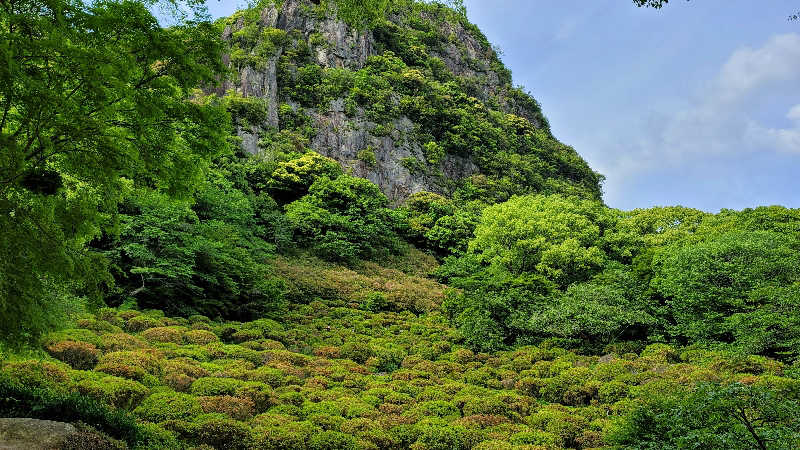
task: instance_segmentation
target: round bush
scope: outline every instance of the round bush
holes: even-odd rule
[[[466,435],[466,431],[463,427],[455,426],[419,425],[420,431],[419,442],[425,445],[425,450],[467,450]]]
[[[236,389],[236,397],[248,399],[253,402],[254,408],[257,413],[264,412],[277,403],[274,397],[274,393],[270,386],[264,383],[256,382],[245,382]]]
[[[159,392],[149,396],[134,410],[134,414],[143,419],[152,422],[161,422],[169,420],[189,420],[203,413],[202,407],[195,397],[187,394],[172,392]]]
[[[210,396],[206,397],[198,397],[197,399],[205,413],[217,413],[224,414],[236,420],[245,421],[253,417],[255,410],[255,405],[253,401],[249,399],[229,396]]]
[[[98,361],[99,350],[92,344],[83,342],[67,341],[63,341],[48,345],[46,349],[49,354],[55,358],[70,365],[73,369],[80,370],[90,370],[95,367]]]
[[[130,410],[135,408],[145,398],[149,395],[150,391],[147,387],[135,381],[117,377],[107,376],[97,380],[85,379],[78,383],[76,387],[81,394],[92,396],[100,401],[117,408]]]
[[[126,322],[125,327],[126,331],[131,332],[141,332],[150,328],[154,328],[160,326],[160,321],[151,317],[143,316],[139,315],[131,318]]]
[[[157,377],[161,374],[161,364],[160,355],[151,351],[141,350],[123,351],[109,353],[101,357],[98,364],[95,368],[96,371],[141,382],[147,385],[153,385],[158,383]]]
[[[244,383],[243,381],[230,378],[221,378],[207,377],[198,379],[192,384],[191,390],[192,394],[200,396],[210,396],[235,395],[237,389],[241,387]]]
[[[355,437],[341,432],[333,431],[323,431],[312,436],[309,442],[309,450],[358,450],[358,442]]]
[[[360,364],[364,363],[371,357],[375,356],[375,352],[369,344],[358,342],[347,342],[340,348],[340,356],[343,358],[349,359]]]
[[[28,388],[34,388],[61,387],[68,384],[70,379],[67,373],[67,366],[44,361],[32,360],[11,362],[3,366],[2,374]]]
[[[141,333],[141,336],[148,341],[152,343],[166,343],[183,344],[183,337],[186,331],[184,327],[154,327],[147,329]]]
[[[191,436],[192,440],[199,444],[211,446],[216,449],[235,450],[246,450],[252,448],[252,439],[249,427],[244,423],[216,414],[209,414],[197,418],[191,429]]]
[[[282,386],[284,383],[284,374],[281,370],[265,366],[263,366],[249,372],[247,378],[248,380],[262,382],[268,384],[274,388]]]
[[[254,427],[253,435],[255,436],[256,448],[267,450],[277,450],[300,449],[308,448],[308,443],[312,436],[322,431],[308,421],[296,422],[293,417],[276,414],[264,414],[253,419]]]
[[[190,344],[194,344],[203,345],[219,341],[219,337],[210,331],[197,329],[186,332],[184,336],[185,341]]]
[[[99,347],[106,352],[115,352],[127,350],[133,350],[145,348],[149,346],[144,340],[126,333],[107,333],[100,336]]]

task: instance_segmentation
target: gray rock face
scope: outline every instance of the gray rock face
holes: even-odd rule
[[[76,428],[69,424],[42,420],[18,418],[0,419],[0,450],[55,450],[61,448],[67,441],[69,437],[77,432]]]
[[[414,123],[405,117],[396,120],[387,135],[376,136],[372,131],[376,124],[370,123],[360,111],[352,118],[344,112],[344,103],[341,99],[332,103],[327,110],[304,109],[304,113],[312,119],[316,135],[312,137],[310,145],[313,150],[336,160],[353,175],[366,178],[377,184],[394,204],[398,204],[414,193],[422,191],[446,193],[445,180],[455,180],[477,173],[479,168],[468,158],[448,155],[438,168],[439,175],[432,176],[430,171],[409,170],[408,162],[413,159],[425,161],[421,145],[413,139]],[[313,7],[311,0],[284,0],[279,8],[270,4],[260,12],[259,26],[277,28],[308,39],[313,35],[322,37],[323,43],[312,47],[312,56],[323,68],[345,68],[356,70],[364,67],[369,57],[376,54],[376,41],[372,32],[353,29],[330,13],[324,18],[310,12]],[[442,35],[452,37],[434,56],[439,57],[455,75],[473,78],[480,87],[475,95],[485,101],[503,87],[499,75],[490,67],[493,50],[482,43],[459,23],[445,23],[438,24]],[[240,127],[237,131],[245,151],[254,154],[263,151],[258,144],[259,136],[267,127],[279,127],[278,107],[279,103],[276,65],[281,53],[270,58],[265,68],[239,67],[239,75],[234,82],[227,82],[217,91],[221,94],[232,89],[242,96],[262,98],[267,101],[268,116],[261,125]],[[221,38],[228,40],[245,25],[241,19],[225,29]],[[365,152],[374,154],[374,159],[363,160],[358,157]]]

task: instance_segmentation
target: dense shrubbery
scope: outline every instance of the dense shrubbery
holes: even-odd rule
[[[408,312],[370,312],[317,301],[290,310],[280,324],[267,320],[247,323],[213,322],[198,316],[188,319],[170,319],[154,312],[144,313],[158,326],[129,334],[130,341],[149,331],[173,327],[175,323],[201,327],[218,338],[203,344],[150,341],[145,349],[126,351],[103,351],[96,370],[78,370],[58,362],[27,360],[5,362],[0,370],[0,413],[14,415],[36,411],[36,416],[57,420],[79,420],[139,448],[180,448],[205,444],[214,448],[371,449],[415,448],[424,449],[454,449],[596,448],[614,444],[632,448],[681,448],[689,442],[701,442],[704,448],[754,448],[760,439],[769,448],[794,448],[800,438],[800,384],[797,368],[766,357],[655,344],[638,353],[611,352],[602,356],[585,356],[551,345],[529,346],[491,353],[476,353],[462,346],[463,338],[437,313],[416,316]],[[98,322],[124,325],[143,316],[132,312],[105,310],[94,319]],[[77,343],[102,339],[108,333],[83,329],[70,332]],[[143,382],[106,375],[103,367],[113,367],[118,371],[144,375]],[[186,378],[178,391],[174,383],[176,374]]]
[[[141,307],[159,307],[173,314],[199,314],[237,318],[254,318],[280,310],[282,297],[280,284],[269,277],[270,271],[264,260],[274,252],[274,248],[255,236],[256,225],[250,201],[240,192],[229,186],[211,184],[197,194],[194,204],[177,202],[155,192],[142,191],[135,193],[123,206],[122,229],[119,237],[105,244],[106,253],[115,266],[120,301],[132,296]]]
[[[73,317],[67,328],[44,336],[37,360],[13,357],[0,345],[0,413],[82,422],[138,448],[411,449],[525,449],[626,447],[793,448],[800,444],[800,212],[778,207],[710,214],[679,207],[621,212],[600,203],[600,179],[573,150],[552,138],[536,101],[515,87],[486,40],[463,16],[433,1],[337,1],[340,19],[372,29],[377,51],[358,68],[322,69],[314,60],[314,49],[329,45],[322,36],[264,28],[257,8],[243,11],[217,25],[237,23],[229,41],[232,67],[266,69],[269,58],[276,57],[280,105],[229,93],[218,103],[189,93],[183,80],[176,106],[187,109],[186,127],[216,124],[204,130],[162,130],[173,147],[169,161],[136,161],[149,169],[114,171],[113,189],[97,193],[71,176],[33,172],[23,178],[59,195],[21,191],[14,214],[0,214],[12,227],[14,241],[33,226],[22,213],[50,220],[69,243],[30,251],[43,272],[1,265],[0,291],[33,300],[29,307],[0,298],[0,309],[24,322],[5,321],[0,332],[32,338],[61,316],[41,306],[51,301],[67,310],[104,289],[110,307]],[[315,133],[312,108],[326,108],[340,99],[349,118],[363,112],[375,137],[393,134],[395,120],[408,117],[417,125],[409,137],[422,147],[424,160],[404,159],[407,168],[439,182],[443,195],[420,191],[394,210],[377,185],[349,174],[334,160],[308,150]],[[485,46],[475,70],[499,81],[490,92],[479,92],[480,79],[452,74],[438,55],[460,48],[453,26]],[[258,157],[231,151],[220,136],[231,132],[223,105],[240,131],[261,127]],[[444,164],[468,157],[481,172],[459,180],[443,179]],[[41,261],[48,251],[76,266],[59,272]],[[329,1],[302,4],[308,14],[331,14]],[[373,149],[358,150],[359,164],[377,164]],[[0,208],[9,211],[11,191],[0,191]],[[277,109],[280,127],[267,128],[267,116]],[[185,145],[201,148],[183,155]],[[61,253],[80,252],[74,261]]]
[[[800,223],[798,211],[774,207],[712,215],[682,208],[658,208],[623,213],[586,200],[556,196],[525,196],[486,209],[464,256],[450,258],[438,272],[441,278],[464,291],[454,292],[444,305],[472,347],[491,351],[510,345],[555,338],[563,344],[601,352],[609,344],[631,343],[634,347],[643,343],[668,341],[730,347],[748,353],[795,359],[800,332],[797,311],[800,292],[800,242],[796,231]]]
[[[795,395],[787,397],[762,385],[734,383],[728,385],[702,384],[687,395],[656,397],[637,407],[612,437],[611,441],[626,448],[639,449],[654,449],[695,447],[713,449],[790,449],[800,447],[800,403]]]
[[[401,241],[394,231],[395,223],[393,212],[388,207],[388,200],[376,185],[365,179],[342,175],[334,180],[326,177],[318,178],[310,187],[307,196],[286,206],[286,216],[295,231],[295,238],[301,244],[309,246],[313,253],[324,259],[332,261],[353,262],[359,259],[370,259],[401,251]]]

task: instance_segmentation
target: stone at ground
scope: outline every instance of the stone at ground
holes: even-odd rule
[[[0,423],[0,450],[53,450],[61,448],[67,441],[68,437],[77,432],[76,428],[70,424],[43,420],[20,418],[1,418]]]

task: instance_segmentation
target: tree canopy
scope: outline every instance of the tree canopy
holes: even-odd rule
[[[62,302],[58,300],[63,284],[80,284],[79,292],[91,294],[105,281],[102,257],[85,252],[85,244],[113,225],[116,206],[132,186],[147,186],[181,197],[192,192],[210,158],[226,150],[228,130],[217,125],[228,122],[226,111],[196,89],[203,84],[215,82],[223,70],[218,33],[210,22],[202,21],[202,9],[193,1],[201,21],[183,21],[164,29],[148,8],[153,1],[109,0],[86,2],[74,0],[15,0],[0,3],[0,148],[0,227],[5,235],[0,244],[0,310],[6,319],[0,327],[0,334],[30,335],[48,321],[45,311]]]

